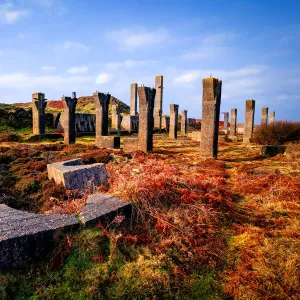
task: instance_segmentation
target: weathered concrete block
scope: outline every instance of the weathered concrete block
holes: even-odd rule
[[[119,149],[120,147],[120,136],[102,136],[100,140],[99,138],[96,142],[96,146],[105,148],[114,149]]]
[[[268,123],[268,112],[269,108],[268,107],[264,107],[262,108],[261,121],[261,125],[267,125]]]
[[[130,116],[137,116],[137,94],[138,84],[136,83],[132,83],[130,89]]]
[[[287,147],[282,145],[278,146],[268,145],[263,145],[261,151],[261,156],[266,157],[276,156],[276,155],[280,154],[284,154],[286,150]]]
[[[181,121],[181,132],[182,134],[186,134],[187,132],[187,110],[182,110]]]
[[[137,131],[138,129],[139,120],[139,116],[124,115],[122,116],[121,125],[121,129],[124,130],[128,131],[129,133],[133,131]]]
[[[227,132],[228,128],[229,118],[229,114],[230,113],[226,112],[221,113],[224,114],[224,121],[223,130],[226,130]]]
[[[75,96],[75,98],[67,97],[62,97],[62,100],[64,108],[64,117],[63,121],[64,135],[64,143],[67,144],[71,144],[75,143],[76,136],[75,127],[75,117],[76,107],[77,101],[76,94],[73,93],[73,96]]]
[[[98,186],[106,182],[109,176],[105,164],[99,163],[94,164],[90,165],[82,165],[82,159],[75,159],[67,161],[54,163],[47,165],[48,176],[49,180],[53,179],[57,184],[63,184],[68,190],[78,189],[82,190],[85,189],[92,184],[95,186]]]
[[[44,135],[45,133],[45,109],[47,105],[47,104],[44,93],[34,93],[32,96],[32,112],[33,130],[33,134],[40,135]]]
[[[166,130],[169,131],[170,121],[170,117],[168,116],[162,116],[162,124],[161,128]]]
[[[235,108],[231,109],[231,114],[230,131],[230,138],[232,138],[236,136],[237,134],[237,110],[238,109]]]
[[[270,124],[273,124],[275,121],[275,111],[271,111],[270,114]]]
[[[121,126],[121,116],[120,111],[121,113],[121,108],[119,104],[114,104],[116,105],[112,105],[112,112],[111,116],[112,122],[111,128],[117,130],[118,134],[120,132]]]
[[[170,121],[169,138],[172,139],[177,139],[178,123],[178,111],[179,105],[175,104],[170,104]]]
[[[155,87],[156,91],[154,109],[154,128],[157,129],[161,129],[162,127],[162,112],[163,94],[163,76],[156,76],[155,79]]]
[[[244,125],[244,131],[243,142],[246,143],[250,143],[250,139],[251,139],[253,135],[254,125],[255,104],[255,100],[251,99],[250,100],[246,100],[245,118]]]
[[[88,197],[87,204],[79,216],[62,214],[58,215],[46,215],[30,213],[14,209],[0,203],[0,270],[25,266],[30,263],[37,262],[41,259],[49,256],[55,244],[54,237],[57,233],[71,233],[81,228],[83,224],[87,225],[94,224],[100,221],[105,227],[118,215],[123,215],[127,217],[131,217],[131,204],[123,199],[106,194],[95,194]]]
[[[203,89],[202,112],[201,135],[200,152],[200,156],[203,157],[217,158],[218,148],[219,119],[220,114],[221,94],[222,81],[215,78],[204,78],[203,81]]]

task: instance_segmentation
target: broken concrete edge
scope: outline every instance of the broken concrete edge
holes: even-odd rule
[[[55,237],[57,233],[66,234],[72,234],[85,227],[93,225],[99,222],[105,227],[118,215],[122,215],[126,217],[131,217],[132,207],[131,203],[117,197],[106,194],[95,194],[88,197],[87,204],[79,216],[62,214],[60,215],[49,215],[35,214],[14,209],[4,205],[0,205],[0,269],[20,268],[32,263],[36,262],[49,256],[55,244]]]

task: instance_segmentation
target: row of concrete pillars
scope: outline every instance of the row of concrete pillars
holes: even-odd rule
[[[161,129],[162,123],[162,113],[163,76],[156,76],[156,88],[151,88],[142,86],[138,87],[136,83],[131,85],[131,101],[130,114],[136,116],[137,114],[137,94],[139,97],[139,125],[137,138],[125,138],[123,147],[124,151],[133,151],[140,150],[146,152],[153,151],[153,128],[157,129]],[[207,78],[203,80],[203,92],[201,133],[200,156],[217,158],[218,145],[219,123],[221,97],[222,81],[215,78]],[[96,91],[93,95],[96,111],[96,145],[100,147],[113,148],[120,148],[120,136],[108,136],[108,109],[111,98],[111,94],[100,93]],[[77,100],[75,91],[71,97],[62,97],[64,109],[64,118],[63,122],[64,134],[64,142],[67,144],[75,143],[75,115]],[[45,111],[46,105],[44,93],[36,93],[32,95],[33,106],[33,133],[42,135],[45,134]],[[244,142],[249,142],[253,134],[254,124],[255,100],[246,100],[246,106],[244,128]],[[170,104],[169,131],[169,137],[176,140],[178,129],[178,111],[179,105],[175,104]],[[116,128],[120,131],[120,108],[117,104],[112,107],[112,128]],[[236,122],[237,118],[237,109],[231,109],[231,116],[230,137],[234,138],[237,134]],[[187,131],[187,111],[183,109],[181,121],[181,132],[185,134]],[[268,108],[263,108],[262,113],[262,124],[267,124],[268,116]],[[228,125],[229,113],[224,113],[224,129],[228,130]],[[270,121],[274,123],[275,112],[271,113]]]

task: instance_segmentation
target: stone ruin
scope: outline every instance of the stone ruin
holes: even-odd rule
[[[170,104],[170,117],[169,134],[169,138],[172,139],[177,139],[178,123],[178,111],[179,105],[175,104]]]
[[[246,143],[250,143],[250,139],[251,139],[253,135],[254,125],[255,104],[255,100],[251,99],[250,100],[246,100],[245,118],[244,123],[244,131],[243,142]]]
[[[82,159],[74,159],[68,161],[58,162],[47,165],[48,177],[49,180],[54,180],[58,184],[63,184],[67,190],[83,190],[90,187],[98,186],[104,184],[107,180],[109,176],[105,164],[101,163],[97,163],[89,165],[84,165]]]
[[[137,116],[137,91],[138,87],[137,83],[132,83],[130,87],[130,116]]]
[[[118,133],[118,135],[120,135],[121,125],[121,110],[119,104],[114,104],[116,105],[112,105],[111,117],[112,123],[111,128],[117,131]]]
[[[231,114],[230,129],[229,138],[233,140],[236,139],[237,139],[237,110],[236,108],[232,108],[231,110]]]
[[[38,135],[44,135],[45,133],[45,111],[47,104],[44,93],[37,92],[39,93],[34,93],[32,96],[32,112],[33,130],[33,134]]]
[[[67,144],[74,144],[75,142],[76,137],[75,126],[75,114],[77,101],[76,94],[77,93],[73,92],[71,97],[67,97],[63,96],[62,99],[64,110],[63,126],[64,130],[64,143]]]
[[[163,92],[163,76],[156,76],[155,79],[155,86],[156,92],[154,108],[154,128],[160,130],[162,129],[162,112]]]
[[[182,110],[181,119],[181,133],[185,135],[186,133],[187,135],[187,122],[188,124],[187,120],[188,122],[187,114],[187,110]]]
[[[146,152],[150,152],[153,151],[153,137],[154,117],[153,119],[154,102],[156,90],[151,88],[142,86],[138,88],[139,102],[139,121],[138,136],[137,138],[133,137],[129,137],[124,139],[123,150],[126,152],[131,152],[139,150]]]
[[[268,112],[269,108],[268,107],[264,107],[262,108],[261,119],[261,125],[267,125],[268,123]]]
[[[96,91],[93,95],[95,103],[96,117],[96,146],[100,147],[111,148],[119,148],[120,146],[120,137],[118,136],[108,136],[108,108],[111,96],[112,95],[108,94],[100,93]]]
[[[222,81],[215,78],[204,78],[203,81],[203,89],[202,112],[201,137],[200,148],[200,157],[206,157],[217,158],[218,146],[219,119],[220,112],[221,96]]]
[[[275,111],[271,111],[270,114],[270,124],[273,124],[275,121]]]
[[[221,113],[224,115],[224,120],[223,129],[225,132],[226,134],[228,130],[229,115],[229,114],[230,113],[226,112]]]
[[[170,121],[170,117],[168,116],[162,116],[162,126],[161,128],[167,131],[169,131]]]

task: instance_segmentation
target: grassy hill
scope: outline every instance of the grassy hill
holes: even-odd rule
[[[79,113],[95,113],[95,108],[93,96],[84,96],[78,98],[78,102],[76,107],[76,111]],[[47,105],[46,112],[59,112],[63,111],[63,104],[61,100],[49,100]],[[119,104],[121,107],[121,112],[124,113],[129,113],[130,107],[121,101],[116,98],[112,96],[111,101],[109,107],[109,111],[111,110],[111,106],[115,104]],[[31,108],[31,102],[26,102],[28,103],[18,103],[10,105],[0,104],[0,110],[2,105],[7,106],[7,108],[11,107],[11,109],[13,109],[17,107],[26,109]]]

